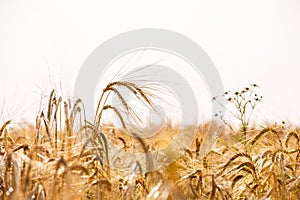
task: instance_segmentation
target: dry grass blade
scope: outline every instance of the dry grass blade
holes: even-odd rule
[[[237,175],[232,181],[231,188],[233,189],[236,183],[243,178],[245,177],[242,175]]]
[[[199,198],[199,194],[200,196],[203,189],[203,182],[202,171],[200,170],[198,170],[196,171],[189,176],[190,182],[190,187],[192,192],[195,196],[198,200]],[[196,180],[196,182],[195,187],[192,182],[194,181],[192,180]]]
[[[55,170],[54,179],[56,178],[59,170],[61,166],[64,168],[64,174],[65,174],[67,173],[68,167],[67,161],[63,158],[62,158],[57,161]]]
[[[89,173],[88,168],[87,170],[84,166],[80,165],[74,165],[70,167],[70,171],[80,171],[80,175],[86,174],[84,175],[89,175]]]
[[[215,181],[215,179],[213,175],[212,176],[212,186],[211,193],[209,199],[212,200],[216,199],[217,185]]]
[[[21,150],[19,149],[24,149],[22,150],[27,151],[29,148],[28,144],[23,144],[21,145],[17,146],[19,147],[14,148],[12,152],[15,152]]]

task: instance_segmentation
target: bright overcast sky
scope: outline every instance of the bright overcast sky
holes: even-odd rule
[[[72,95],[76,76],[82,64],[90,53],[103,42],[113,36],[123,32],[139,28],[160,28],[169,29],[183,34],[194,40],[204,49],[214,62],[222,78],[225,89],[239,89],[251,83],[256,83],[261,86],[260,93],[265,97],[257,113],[261,119],[265,117],[271,117],[276,120],[284,120],[288,119],[295,121],[300,118],[300,93],[299,89],[300,63],[300,1],[294,0],[253,0],[201,1],[197,0],[189,1],[159,0],[143,1],[139,0],[131,1],[59,1],[45,1],[0,0],[0,66],[1,70],[0,85],[0,97],[2,117],[30,117],[34,119],[35,110],[39,103],[40,94],[48,92],[61,81],[66,95]]]

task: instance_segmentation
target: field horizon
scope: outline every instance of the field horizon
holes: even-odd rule
[[[28,123],[14,124],[11,120],[1,125],[0,134],[1,152],[0,156],[1,174],[0,199],[7,199],[298,199],[300,192],[300,145],[300,128],[284,122],[260,126],[254,125],[255,119],[250,119],[248,112],[252,113],[256,106],[263,98],[253,92],[257,86],[254,84],[239,91],[231,93],[225,92],[226,102],[231,105],[232,112],[239,111],[232,117],[237,117],[238,126],[231,124],[228,118],[217,112],[214,117],[221,118],[222,124],[218,124],[208,121],[200,125],[182,127],[184,132],[191,141],[189,146],[183,146],[173,149],[168,146],[178,135],[178,126],[167,123],[157,134],[147,138],[143,138],[126,131],[126,122],[123,118],[124,113],[119,112],[118,107],[114,107],[108,104],[102,104],[94,123],[85,121],[83,113],[84,107],[80,99],[69,101],[64,97],[55,95],[55,89],[51,93],[45,107],[37,115],[35,124]],[[115,112],[124,126],[123,128],[116,127],[112,124],[101,124],[101,116],[104,111]],[[144,91],[138,91],[141,96],[151,107],[152,103]],[[134,158],[128,156],[138,152],[143,156]],[[220,133],[213,135],[207,135],[215,132],[221,127]],[[136,86],[130,85],[132,90],[139,90]],[[192,130],[197,130],[191,135]],[[213,132],[208,131],[214,128]]]

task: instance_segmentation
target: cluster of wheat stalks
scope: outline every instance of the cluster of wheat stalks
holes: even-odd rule
[[[102,113],[107,110],[114,111],[126,129],[126,124],[119,109],[107,103],[104,95],[113,92],[117,95],[125,109],[131,114],[131,108],[117,88],[123,86],[151,107],[152,103],[151,95],[147,95],[147,91],[130,82],[115,82],[108,85],[104,90],[99,103],[94,123],[87,122],[84,118],[84,107],[79,99],[73,102],[58,96],[52,91],[49,97],[47,109],[37,115],[35,125],[25,124],[12,125],[11,120],[4,123],[0,130],[0,199],[300,199],[300,161],[299,130],[280,126],[272,125],[262,128],[248,128],[246,141],[240,142],[232,139],[232,135],[240,135],[241,131],[224,130],[214,149],[200,159],[199,154],[204,136],[208,129],[209,123],[200,126],[192,144],[181,157],[171,164],[156,171],[144,172],[138,167],[139,163],[132,163],[137,166],[129,173],[124,172],[111,168],[109,158],[110,150],[107,144],[108,133],[114,127],[108,128],[101,124]],[[140,139],[135,139],[140,146],[140,150],[146,152],[152,150],[151,145]],[[130,142],[127,138],[120,136],[117,139],[123,145],[122,149],[126,150]],[[163,131],[169,131],[169,127]]]

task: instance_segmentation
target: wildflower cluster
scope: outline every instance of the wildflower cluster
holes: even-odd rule
[[[233,107],[233,109],[228,110],[231,115],[238,120],[240,126],[240,130],[243,135],[242,140],[248,139],[247,138],[247,130],[249,123],[251,117],[254,110],[263,97],[257,94],[255,91],[259,86],[256,84],[252,84],[248,87],[244,87],[241,91],[228,91],[223,94],[224,97],[229,105],[227,105]],[[224,115],[224,113],[219,113],[219,115],[217,114],[214,116],[220,116],[221,120],[228,126],[232,129],[232,128],[231,124],[227,121]],[[217,97],[214,97],[213,100],[217,101]],[[221,106],[225,107],[225,104]]]

